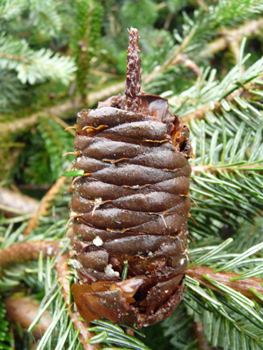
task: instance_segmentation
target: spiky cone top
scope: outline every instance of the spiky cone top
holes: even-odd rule
[[[188,128],[180,122],[177,116],[170,113],[167,100],[157,96],[140,93],[140,59],[138,59],[138,31],[132,28],[130,32],[130,42],[127,61],[127,80],[125,96],[112,97],[98,106],[96,110],[82,110],[78,115],[74,145],[76,158],[75,169],[84,169],[84,176],[74,179],[72,187],[71,215],[73,219],[72,258],[78,280],[72,287],[75,303],[82,317],[88,322],[100,318],[106,318],[116,323],[131,324],[139,328],[162,320],[174,311],[182,298],[184,289],[184,273],[187,267],[187,219],[190,207],[189,194],[189,178],[191,171],[188,159],[192,154]]]

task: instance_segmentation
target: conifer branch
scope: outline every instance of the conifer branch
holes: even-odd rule
[[[227,166],[221,165],[223,166],[213,165],[204,165],[192,166],[192,175],[204,172],[214,173],[215,174],[223,172],[231,173],[235,173],[234,174],[238,171],[242,172],[246,172],[250,170],[253,171],[257,171],[257,164],[251,164],[245,165],[247,164],[243,164],[239,165]],[[261,168],[260,166],[258,171],[262,171],[262,166]]]
[[[15,263],[22,263],[38,259],[38,255],[42,250],[44,259],[48,256],[57,256],[60,250],[57,241],[42,241],[38,242],[27,242],[15,244],[0,253],[0,268],[6,268]],[[70,298],[70,288],[69,281],[67,278],[70,274],[70,269],[67,264],[69,257],[68,253],[66,253],[59,258],[56,265],[57,271],[57,275],[59,283],[62,287],[62,293],[68,308],[68,312],[73,322],[76,331],[79,331],[79,338],[85,350],[93,350],[102,348],[98,345],[92,345],[85,342],[86,339],[90,339],[94,334],[86,330],[87,326],[86,322],[81,321],[80,314],[76,311],[71,311]],[[35,301],[24,298],[17,298],[15,299],[7,299],[5,302],[8,315],[11,321],[18,322],[24,328],[28,328],[36,317],[38,312],[39,306]],[[33,334],[38,337],[41,337],[48,328],[50,324],[50,317],[48,312],[45,312],[44,317],[42,316],[41,320],[33,330]]]
[[[39,204],[39,201],[35,199],[20,193],[17,193],[8,189],[1,187],[0,188],[0,210],[2,210],[6,212],[11,212],[11,213],[16,215],[23,214],[27,214],[36,212],[37,209]]]
[[[27,330],[36,317],[39,309],[39,304],[36,300],[24,297],[20,297],[16,298],[12,297],[14,298],[6,299],[4,301],[8,318],[12,322],[17,323],[21,325],[23,329]],[[45,311],[41,318],[39,323],[36,324],[32,332],[34,337],[41,338],[49,326],[52,320],[49,312]]]
[[[44,109],[27,117],[13,121],[9,123],[0,123],[0,128],[1,132],[6,133],[12,133],[29,128],[36,124],[39,118],[44,115],[51,116],[61,116],[66,113],[75,112],[83,108],[91,107],[99,101],[104,100],[110,96],[114,95],[124,90],[125,86],[125,82],[118,82],[100,91],[91,93],[87,97],[88,101],[87,105],[83,103],[83,99],[79,96],[71,100],[61,104],[56,105],[52,107]]]
[[[192,278],[196,280],[203,286],[208,287],[216,291],[223,292],[217,288],[204,277],[206,276],[231,288],[241,293],[250,299],[253,299],[261,303],[263,300],[258,298],[251,290],[252,287],[254,290],[263,296],[263,285],[262,287],[263,280],[259,278],[249,278],[235,281],[231,282],[229,278],[235,278],[239,276],[239,274],[233,273],[228,271],[226,272],[219,272],[215,274],[213,273],[214,269],[209,267],[203,266],[199,266],[197,267],[193,267],[187,270],[186,274]]]
[[[101,349],[101,346],[97,344],[93,345],[85,342],[86,339],[90,339],[94,334],[86,330],[88,325],[85,321],[81,321],[80,315],[77,310],[71,311],[70,299],[69,295],[71,294],[69,281],[66,277],[70,275],[70,269],[67,263],[69,259],[69,254],[65,254],[60,257],[56,265],[57,272],[59,284],[62,286],[62,291],[63,295],[68,307],[68,312],[72,320],[76,331],[80,330],[79,337],[83,347],[86,350],[90,350]]]
[[[34,215],[30,220],[24,232],[24,236],[29,235],[34,228],[36,228],[38,221],[40,216],[45,216],[53,201],[55,196],[61,191],[63,187],[65,187],[68,180],[66,177],[60,177],[56,182],[50,189],[46,194],[42,200],[40,206],[37,211]]]
[[[26,41],[21,40],[2,34],[0,37],[0,69],[16,70],[18,79],[23,83],[35,84],[37,82],[42,82],[49,79],[55,79],[59,80],[64,84],[68,84],[71,79],[72,81],[72,76],[76,68],[73,61],[70,57],[61,56],[57,53],[54,53],[52,50],[43,48],[38,51],[31,49]]]
[[[260,35],[263,29],[263,19],[262,18],[246,22],[245,24],[236,29],[220,31],[221,37],[213,41],[208,44],[206,49],[202,50],[200,53],[200,57],[203,57],[215,54],[226,49],[233,41],[238,43],[245,37],[249,38],[250,37]]]
[[[233,105],[237,105],[237,102],[235,100],[236,97],[241,97],[248,100],[252,100],[255,98],[255,94],[251,93],[251,90],[257,89],[261,90],[262,88],[263,87],[256,82],[249,82],[251,83],[247,84],[243,87],[238,89],[238,86],[236,86],[237,90],[231,93],[227,96],[225,98],[226,101],[235,104]],[[207,105],[188,114],[183,117],[182,120],[185,123],[190,123],[191,120],[196,119],[200,120],[204,119],[207,112],[211,110],[214,112],[212,113],[217,113],[221,110],[222,106],[222,103],[218,101],[214,101],[213,103],[213,107],[211,109],[211,105]],[[263,76],[262,76],[257,79],[262,81],[263,77]]]
[[[1,272],[5,269],[10,267],[15,264],[20,263],[24,263],[37,260],[41,251],[43,252],[43,258],[56,256],[61,250],[59,241],[32,241],[28,242],[23,242],[14,244],[10,247],[2,250],[0,253],[0,270]]]
[[[212,350],[212,349],[208,343],[207,343],[204,332],[204,327],[202,321],[197,322],[193,321],[194,332],[195,332],[197,338],[198,344],[198,349],[201,350]]]

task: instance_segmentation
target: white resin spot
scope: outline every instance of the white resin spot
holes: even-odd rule
[[[110,277],[119,277],[119,273],[118,271],[114,271],[112,267],[112,264],[108,264],[104,270],[107,276]]]
[[[180,265],[183,265],[185,261],[185,259],[183,257],[180,261]]]
[[[83,266],[78,260],[74,259],[72,261],[71,259],[72,266],[76,269],[81,269]]]
[[[52,255],[53,249],[52,247],[48,247],[47,251],[47,255]]]
[[[99,236],[95,236],[97,237],[93,240],[93,244],[96,246],[102,246],[103,245],[103,241]]]
[[[102,203],[102,198],[95,198],[94,203],[97,204],[97,205]]]

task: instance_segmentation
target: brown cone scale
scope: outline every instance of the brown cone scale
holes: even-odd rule
[[[74,145],[76,158],[75,169],[85,170],[84,176],[74,179],[72,187],[71,216],[73,220],[72,253],[73,264],[78,280],[72,287],[75,303],[81,315],[87,322],[101,318],[108,319],[115,323],[131,324],[139,328],[163,320],[173,312],[183,297],[184,285],[184,274],[187,267],[187,219],[190,208],[189,191],[189,178],[191,170],[188,160],[192,155],[188,128],[180,122],[177,116],[170,113],[167,100],[157,96],[140,93],[141,70],[139,52],[139,39],[137,29],[131,28],[127,62],[127,75],[125,96],[114,96],[103,102],[94,110],[82,110],[78,115]],[[125,266],[129,266],[125,281],[121,279]]]

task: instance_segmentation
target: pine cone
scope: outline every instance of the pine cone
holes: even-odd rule
[[[71,203],[71,217],[73,218],[72,257],[79,281],[72,286],[74,300],[81,315],[87,322],[100,318],[105,318],[117,323],[133,324],[139,327],[161,321],[174,311],[182,298],[184,287],[184,273],[187,267],[187,219],[190,207],[189,192],[189,177],[191,170],[188,159],[192,154],[188,128],[180,122],[177,116],[170,113],[167,100],[157,96],[140,93],[140,65],[137,30],[132,28],[130,32],[130,42],[128,53],[126,96],[113,97],[102,103],[94,110],[82,110],[78,115],[74,145],[76,158],[75,169],[83,169],[86,173],[72,182],[73,195]]]

